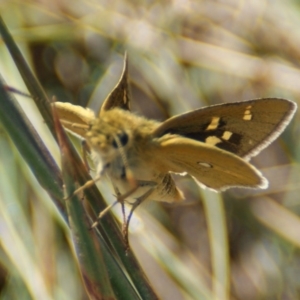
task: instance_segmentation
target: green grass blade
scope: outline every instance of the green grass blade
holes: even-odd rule
[[[16,64],[21,75],[29,91],[36,103],[46,123],[51,131],[53,132],[53,124],[51,115],[50,110],[50,104],[45,93],[39,83],[34,76],[29,67],[21,52],[13,40],[4,23],[0,15],[0,33],[2,36],[3,40],[7,47]]]
[[[212,291],[214,299],[229,299],[229,285],[230,287],[229,276],[230,272],[229,267],[229,250],[227,234],[227,228],[225,212],[224,207],[223,200],[220,194],[207,190],[200,189],[206,214],[211,251],[212,277]]]
[[[70,199],[66,200],[66,204],[73,238],[77,250],[83,277],[86,284],[87,291],[92,299],[115,299],[113,291],[109,281],[112,279],[114,289],[119,296],[118,299],[140,299],[124,274],[117,265],[106,245],[105,240],[97,238],[96,230],[90,230],[91,222],[88,218],[84,208],[83,201],[78,195],[74,195]],[[57,118],[55,122],[58,139],[61,151],[62,163],[62,172],[66,191],[65,195],[72,195],[76,188],[77,176],[72,157],[72,152],[66,143],[67,137]],[[103,251],[106,255],[104,261]]]
[[[3,126],[28,164],[38,180],[42,187],[46,189],[62,213],[64,211],[64,207],[60,199],[62,199],[62,181],[60,172],[55,162],[35,130],[22,110],[15,99],[7,93],[3,84],[0,84],[0,120]]]

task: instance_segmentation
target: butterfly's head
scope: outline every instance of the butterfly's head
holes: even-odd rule
[[[104,166],[113,165],[114,168],[120,168],[129,163],[135,162],[143,155],[151,140],[151,133],[157,125],[157,122],[148,120],[134,115],[132,113],[119,109],[112,109],[102,114],[100,118],[96,118],[91,126],[90,130],[85,134],[86,141],[91,149],[94,160],[100,165]]]
[[[92,151],[104,164],[111,163],[116,157],[121,155],[121,152],[127,151],[130,146],[132,142],[132,133],[129,128],[126,127],[126,122],[122,121],[122,117],[112,114],[107,114],[101,118],[96,119],[90,130],[86,133],[86,140]]]

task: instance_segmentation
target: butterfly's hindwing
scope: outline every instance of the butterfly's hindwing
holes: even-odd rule
[[[176,134],[211,145],[230,152],[245,158],[249,158],[255,155],[279,136],[291,119],[296,109],[296,105],[292,102],[287,100],[274,98],[262,99],[216,105],[200,109],[177,116],[170,119],[161,124],[154,132],[154,136],[162,136],[166,134]]]
[[[182,137],[170,136],[167,135],[157,139],[158,147],[148,149],[154,157],[164,157],[164,160],[160,162],[158,169],[164,172],[168,170],[175,173],[187,173],[192,176],[203,185],[211,189],[219,191],[232,187],[267,188],[267,180],[263,177],[259,171],[243,159],[227,151],[221,150],[213,146]]]

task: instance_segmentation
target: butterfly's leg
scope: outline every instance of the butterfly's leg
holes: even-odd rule
[[[67,200],[71,198],[75,195],[95,184],[96,182],[102,178],[101,174],[99,175],[93,179],[89,180],[83,185],[74,191],[73,194],[70,195],[64,198],[64,200]]]
[[[93,228],[97,226],[100,219],[114,206],[118,203],[121,203],[123,216],[123,220],[124,224],[126,221],[125,208],[124,204],[124,200],[137,190],[139,187],[138,185],[133,188],[124,194],[122,196],[121,194],[116,186],[113,185],[116,195],[117,200],[112,203],[99,213],[99,214],[96,221],[92,224],[91,228]]]
[[[133,213],[136,208],[144,201],[148,198],[155,188],[157,184],[156,182],[148,181],[136,181],[136,186],[127,192],[121,195],[117,187],[114,186],[114,189],[117,195],[117,200],[110,205],[102,211],[100,213],[98,216],[96,221],[92,224],[91,228],[93,228],[97,226],[99,222],[99,221],[110,209],[118,203],[121,203],[122,206],[123,220],[122,232],[124,237],[125,246],[128,251],[129,247],[128,234],[129,223],[131,219]],[[132,207],[128,216],[127,221],[126,219],[124,201],[134,193],[138,188],[142,187],[143,186],[150,186],[149,190],[141,196],[137,198],[135,202],[133,204],[132,202]]]
[[[93,179],[89,180],[83,185],[74,191],[73,194],[69,195],[70,196],[65,197],[65,201],[66,200],[70,199],[73,195],[77,194],[82,191],[88,188],[93,185],[102,178],[104,171],[105,173],[105,168],[103,168],[103,169],[100,174],[99,174]]]
[[[155,188],[155,186],[152,186],[148,191],[141,196],[137,198],[135,202],[132,205],[130,212],[126,221],[123,225],[123,229],[122,231],[124,238],[126,248],[126,252],[129,248],[129,244],[128,233],[129,224],[132,216],[135,209],[150,196]],[[150,182],[148,182],[152,185],[156,185],[156,183]]]
[[[111,204],[101,211],[98,216],[96,221],[92,224],[91,228],[97,226],[99,219],[100,219],[114,206],[118,203],[121,203],[122,207],[123,216],[123,220],[124,224],[126,223],[125,210],[124,201],[129,197],[141,186],[148,185],[152,186],[157,184],[155,182],[145,181],[136,181],[137,184],[131,189],[127,192],[123,194],[120,193],[117,187],[113,184],[114,189],[116,194],[116,201]],[[90,181],[89,181],[83,186],[76,190],[75,193],[92,185],[93,184],[92,180]]]
[[[126,215],[125,210],[124,199],[125,201],[124,197],[122,201],[121,196],[122,196],[118,188],[113,184],[113,187],[115,191],[117,197],[117,201],[115,202],[120,202],[121,204],[123,219],[123,225],[126,221]]]

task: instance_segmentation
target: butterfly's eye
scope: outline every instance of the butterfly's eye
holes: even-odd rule
[[[119,142],[122,147],[126,145],[128,142],[128,137],[127,133],[123,132],[121,134],[120,132],[117,136],[117,138]],[[114,139],[112,144],[114,148],[118,148],[118,144],[116,140],[117,139]]]

